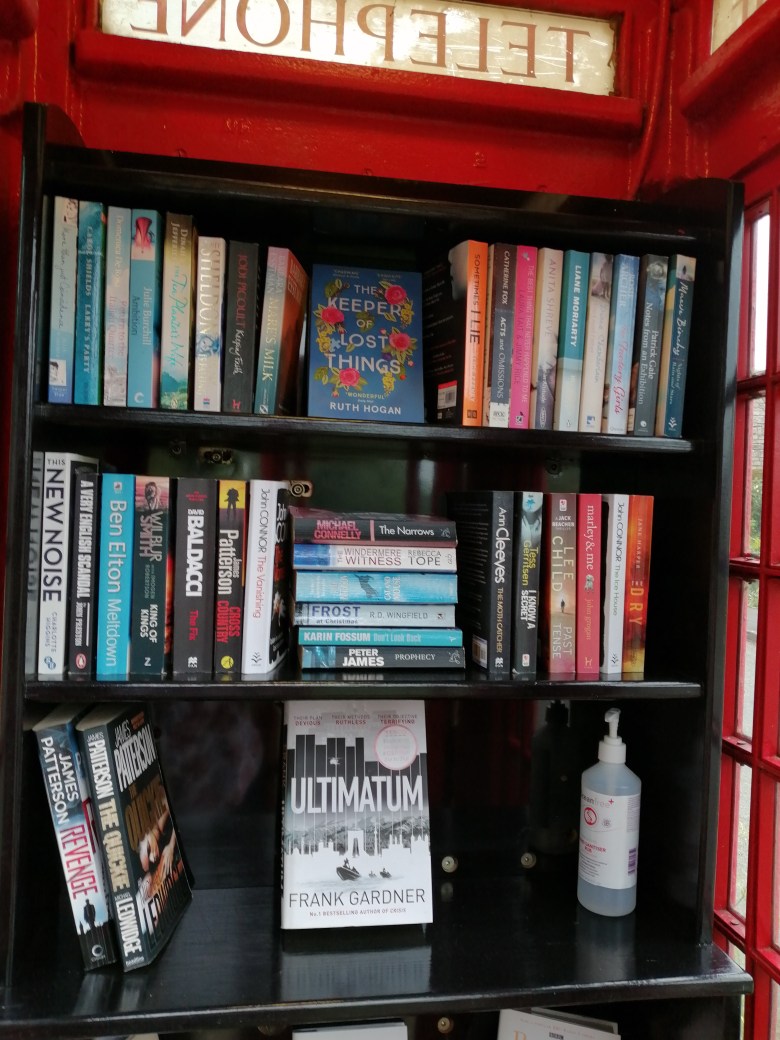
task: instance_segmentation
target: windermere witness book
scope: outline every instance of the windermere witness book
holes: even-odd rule
[[[58,706],[33,726],[48,801],[84,967],[92,969],[114,963],[118,958],[113,911],[107,872],[97,836],[93,805],[76,735],[75,722],[85,711],[84,706],[71,704]]]
[[[73,399],[73,368],[74,362],[79,205],[76,199],[57,196],[53,200],[51,272],[51,293],[49,335],[48,381],[48,402],[53,403],[71,403]]]
[[[326,928],[431,922],[432,896],[425,706],[423,701],[308,701],[285,701],[283,748],[282,882],[281,924],[284,929]]]
[[[257,377],[255,393],[254,411],[259,414],[294,414],[296,405],[298,361],[308,299],[309,276],[293,253],[287,248],[270,246],[267,252],[265,283],[258,349]]]
[[[310,308],[308,318],[308,348],[307,415],[316,417],[413,423],[423,423],[422,276],[416,272],[315,264],[312,271]]]
[[[458,581],[456,573],[338,571],[293,571],[293,594],[296,602],[341,603],[421,603],[433,604],[457,602]]]
[[[664,320],[659,371],[659,380],[655,430],[656,436],[681,437],[684,397],[687,371],[696,266],[696,259],[677,254],[670,258],[666,290]]]
[[[76,726],[94,803],[100,842],[107,866],[114,912],[118,927],[119,950],[125,971],[145,966],[158,956],[190,903],[192,892],[154,739],[152,724],[142,704],[118,705],[99,705],[78,720]]]
[[[553,1010],[534,1008],[530,1011],[522,1011],[510,1009],[502,1009],[499,1014],[497,1040],[608,1040],[620,1040],[616,1023],[606,1020],[571,1014],[557,1009]]]
[[[439,546],[423,544],[410,545],[402,544],[313,544],[300,542],[293,545],[293,565],[296,570],[327,569],[340,570],[379,571],[397,570],[406,571],[454,572],[457,568],[456,547]]]
[[[367,512],[342,512],[292,505],[290,509],[293,542],[301,542],[337,544],[371,543],[376,544],[426,544],[455,546],[456,542],[456,529],[452,520],[442,517],[397,513]]]

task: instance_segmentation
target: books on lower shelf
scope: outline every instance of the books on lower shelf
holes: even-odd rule
[[[408,1036],[407,1026],[403,1020],[353,1023],[292,1029],[292,1040],[407,1040]]]
[[[615,1040],[620,1040],[617,1022],[569,1013],[563,1010],[553,1009],[533,1008],[529,1010],[500,1009],[498,1024],[497,1040],[605,1040],[608,1036]]]

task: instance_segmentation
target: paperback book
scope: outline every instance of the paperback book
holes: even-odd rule
[[[190,369],[192,360],[193,310],[193,276],[197,236],[191,215],[166,213],[163,250],[160,389],[159,402],[162,409],[187,410],[190,398]]]
[[[565,251],[563,265],[560,326],[560,333],[555,390],[553,429],[565,431],[574,431],[578,429],[582,379],[590,261],[590,253],[572,249]]]
[[[484,368],[485,380],[485,394],[483,406],[483,425],[508,428],[511,383],[512,349],[514,334],[514,308],[517,259],[517,246],[505,243],[489,245],[490,287],[488,309],[488,340],[489,348],[486,352]]]
[[[355,628],[347,627],[333,627],[303,626],[296,630],[299,645],[314,644],[392,646],[463,646],[463,632],[458,628],[400,628],[375,626]]]
[[[136,475],[135,480],[135,511],[133,549],[130,655],[130,679],[160,679],[166,675],[170,656],[170,613],[172,601],[172,573],[170,545],[171,522],[170,477]]]
[[[553,1010],[537,1008],[527,1011],[502,1009],[499,1014],[497,1040],[608,1040],[620,1040],[616,1023],[606,1020],[568,1013],[558,1009]]]
[[[668,270],[668,257],[654,254],[643,255],[640,263],[637,308],[637,318],[635,325],[632,374],[628,416],[628,431],[638,436],[650,436],[654,435],[664,315],[665,295]]]
[[[579,414],[579,432],[599,433],[601,429],[604,403],[604,390],[609,331],[610,306],[613,276],[613,255],[594,251],[591,255],[583,360],[582,381]]]
[[[49,327],[48,384],[48,402],[53,403],[71,403],[73,399],[73,376],[75,332],[78,234],[78,200],[57,195],[53,201],[51,268],[51,293]]]
[[[600,654],[601,592],[601,550],[602,496],[597,493],[588,492],[578,494],[577,509],[577,536],[576,559],[577,586],[576,593],[576,670],[578,679],[598,678]]]
[[[529,428],[533,356],[535,299],[538,250],[535,246],[518,246],[515,287],[514,326],[512,355],[509,421],[510,428]]]
[[[214,585],[217,515],[217,481],[208,478],[178,477],[175,484],[175,525],[172,656],[172,678],[176,680],[211,679],[214,648],[214,619],[215,597]]]
[[[543,493],[538,491],[515,492],[513,533],[514,545],[512,576],[512,608],[511,673],[514,678],[535,678],[537,670],[539,627],[539,603],[543,525]]]
[[[28,568],[27,573],[27,606],[25,628],[25,675],[30,678],[37,672],[38,627],[40,586],[42,509],[43,501],[42,492],[44,461],[44,453],[39,450],[33,450],[31,459]]]
[[[639,257],[619,254],[614,257],[608,341],[603,402],[602,433],[625,434],[627,430],[633,344],[638,285]]]
[[[549,677],[574,677],[576,670],[576,626],[577,494],[554,492],[545,494],[545,566],[543,578],[543,623],[541,648]]]
[[[456,531],[454,523],[450,518],[400,513],[364,512],[342,512],[292,505],[290,509],[293,542],[340,544],[370,543],[375,544],[430,544],[438,546],[456,546]]]
[[[162,261],[163,227],[161,214],[152,210],[133,209],[130,263],[130,290],[127,389],[127,406],[153,408],[159,405]]]
[[[222,401],[222,411],[232,413],[251,413],[256,364],[259,298],[259,244],[229,240],[228,245],[228,262],[225,295],[225,332]]]
[[[102,398],[102,385],[106,215],[105,205],[98,202],[79,201],[78,245],[73,397],[74,404],[98,405]]]
[[[439,546],[424,544],[342,544],[304,543],[298,542],[293,545],[293,565],[296,570],[326,569],[339,570],[382,571],[396,570],[402,571],[455,572],[458,566],[455,546]]]
[[[218,484],[215,615],[214,620],[214,674],[216,678],[240,678],[243,635],[245,580],[247,508],[247,486],[244,480],[219,479]]]
[[[564,255],[562,250],[545,247],[538,250],[530,397],[530,427],[536,429],[553,429],[555,397],[563,265]]]
[[[123,407],[127,405],[127,382],[130,292],[130,268],[132,216],[129,208],[109,206],[107,210],[105,300],[104,312],[103,405]]]
[[[91,677],[94,673],[95,627],[97,600],[97,587],[100,515],[100,477],[95,469],[79,467],[74,475],[72,521],[72,543],[70,557],[67,672],[70,677]]]
[[[296,380],[301,338],[305,321],[309,280],[305,270],[290,249],[272,246],[268,248],[258,352],[257,376],[254,409],[258,414],[294,414],[297,390]],[[357,329],[363,332],[366,310],[362,322],[357,319]],[[350,324],[345,312],[345,328]]]
[[[665,300],[665,309],[659,370],[658,397],[656,411],[655,433],[659,436],[681,437],[684,398],[687,372],[696,267],[696,259],[678,254],[670,258]]]
[[[354,669],[365,671],[380,669],[436,669],[465,668],[465,647],[429,647],[311,645],[298,647],[299,663],[303,669]]]
[[[627,538],[622,673],[630,677],[642,678],[644,674],[647,618],[652,548],[653,496],[636,494],[629,496]]]
[[[458,582],[457,573],[339,571],[293,571],[293,594],[296,602],[341,603],[424,603],[429,604],[456,603],[458,596]]]
[[[455,604],[410,604],[358,603],[301,603],[295,602],[292,622],[296,625],[319,626],[339,626],[347,628],[380,626],[389,627],[447,628],[455,627]]]
[[[625,589],[627,562],[626,558],[629,503],[629,495],[622,493],[603,494],[602,517],[602,563],[603,611],[601,624],[602,644],[600,659],[600,673],[601,677],[620,676],[622,672],[623,642],[625,607]]]
[[[286,929],[425,923],[432,921],[432,894],[426,734],[424,701],[286,701],[284,707],[281,926]]]
[[[202,236],[198,239],[196,262],[193,397],[193,410],[205,412],[219,412],[221,408],[222,392],[223,324],[224,292],[226,265],[226,243],[223,238],[212,236]]]
[[[132,593],[134,518],[135,510],[135,475],[109,473],[101,476],[100,564],[98,582],[98,606],[96,624],[96,679],[106,681],[122,681],[128,679],[129,671]]]

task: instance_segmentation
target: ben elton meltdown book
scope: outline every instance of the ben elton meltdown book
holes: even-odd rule
[[[431,922],[432,904],[426,734],[424,702],[289,701],[285,703],[283,760],[282,879],[281,926],[286,929],[325,928]]]

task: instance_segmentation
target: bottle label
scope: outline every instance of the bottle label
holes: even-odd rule
[[[639,828],[640,795],[612,795],[596,792],[583,787],[581,793],[579,859],[578,876],[584,881],[597,886],[615,889],[627,889],[636,886]]]

